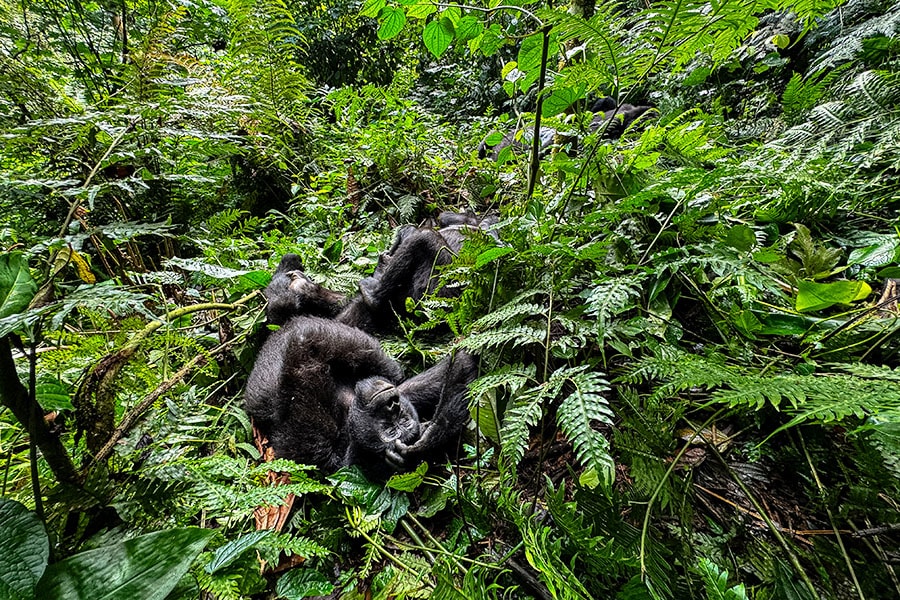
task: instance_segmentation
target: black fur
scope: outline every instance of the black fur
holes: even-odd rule
[[[342,295],[313,282],[302,274],[299,258],[292,254],[284,255],[265,293],[268,300],[267,319],[271,324],[282,325],[294,316],[307,315],[333,318],[338,322],[370,332],[390,330],[395,326],[397,316],[406,316],[406,297],[418,302],[425,294],[434,293],[447,297],[458,294],[458,287],[446,286],[437,290],[436,267],[449,264],[464,242],[467,231],[491,226],[497,222],[496,218],[444,212],[434,221],[422,227],[406,226],[400,229],[391,248],[379,258],[379,262],[373,274],[360,282],[358,295],[349,300]],[[487,233],[498,239],[496,232],[491,231]]]
[[[620,138],[631,124],[640,117],[649,111],[653,110],[651,106],[637,105],[632,105],[626,103],[617,108],[613,108],[597,114],[593,118],[590,125],[591,132],[601,131],[601,137],[608,139],[616,139]]]
[[[627,104],[617,107],[616,101],[610,97],[604,97],[591,104],[591,112],[596,113],[590,124],[590,132],[600,131],[604,139],[618,139],[633,122],[653,107],[648,106]],[[531,147],[532,129],[517,130],[506,132],[500,142],[493,146],[487,145],[487,137],[478,144],[478,158],[489,157],[495,162],[504,148],[511,147],[514,154],[529,154]],[[556,143],[572,146],[577,145],[577,139],[571,135],[561,134],[555,129],[543,126],[540,131],[540,156],[543,157],[550,153]]]
[[[423,373],[403,382],[401,367],[384,353],[376,339],[358,329],[334,321],[316,317],[295,317],[272,334],[262,347],[247,383],[245,409],[260,432],[267,437],[277,456],[316,466],[330,472],[347,465],[358,464],[371,474],[379,475],[410,467],[446,449],[448,444],[458,437],[468,420],[466,388],[475,376],[476,364],[472,356],[461,352],[446,358]]]
[[[488,157],[495,162],[503,149],[510,147],[514,156],[519,155],[526,155],[530,153],[533,136],[533,128],[523,129],[524,130],[515,129],[506,133],[500,141],[494,146],[488,146],[487,137],[478,145],[478,157],[482,159]],[[558,137],[560,137],[559,145],[572,144],[575,140],[574,136],[561,134],[558,130],[548,127],[540,127],[540,156],[544,157],[551,152]],[[492,135],[496,132],[492,132],[488,135]]]

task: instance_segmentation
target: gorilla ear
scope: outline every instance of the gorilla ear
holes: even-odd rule
[[[276,273],[283,273],[291,271],[303,271],[303,263],[299,256],[295,254],[290,253],[284,255],[279,264],[276,270]]]

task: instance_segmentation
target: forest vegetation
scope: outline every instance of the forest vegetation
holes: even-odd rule
[[[893,0],[731,0],[434,2],[430,0],[0,0],[0,599],[483,599],[900,599],[900,9]],[[495,216],[490,232],[473,231],[439,279],[462,293],[409,299],[399,326],[377,338],[408,374],[420,373],[452,351],[478,356],[478,377],[467,389],[471,421],[453,455],[377,481],[352,466],[331,473],[283,459],[264,461],[243,405],[245,383],[267,334],[263,293],[282,255],[295,253],[312,280],[350,296],[375,269],[401,225],[419,225],[443,211]],[[654,107],[614,137],[592,122],[597,101],[609,96],[616,104]],[[476,147],[517,130],[520,143],[481,159]]]

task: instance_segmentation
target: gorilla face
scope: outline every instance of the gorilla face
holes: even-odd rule
[[[313,317],[295,316],[268,337],[261,349],[247,383],[244,407],[260,433],[267,438],[276,456],[315,465],[330,472],[347,465],[359,465],[370,474],[379,477],[440,455],[453,444],[468,422],[467,386],[474,378],[478,368],[474,357],[462,352],[444,359],[417,376],[404,380],[400,366],[383,351],[376,339],[360,330],[332,320]]]
[[[409,399],[402,395],[394,384],[382,378],[375,377],[359,381],[356,386],[356,398],[349,415],[350,439],[354,447],[351,452],[355,457],[364,452],[376,456],[382,456],[387,464],[396,470],[406,468],[406,460],[397,452],[397,448],[410,446],[420,439],[422,429],[418,413]]]

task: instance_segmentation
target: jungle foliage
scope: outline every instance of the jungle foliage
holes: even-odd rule
[[[556,5],[538,0],[463,4],[414,0],[338,0],[325,4],[271,0],[0,0],[0,598],[446,598],[791,599],[900,597],[900,307],[900,9],[887,0],[692,0]],[[456,459],[372,483],[354,468],[326,474],[285,460],[261,463],[241,392],[266,329],[261,291],[282,254],[296,252],[313,279],[350,294],[390,244],[394,229],[448,209],[498,215],[497,238],[474,234],[440,277],[465,286],[460,298],[425,297],[384,347],[416,374],[456,347],[480,356],[480,376],[470,388],[472,424]],[[541,155],[478,160],[474,148],[488,132],[548,127],[577,142]],[[590,127],[592,101],[605,96],[656,107],[615,140]],[[294,507],[280,530],[256,528],[254,510],[289,503]]]

